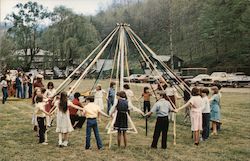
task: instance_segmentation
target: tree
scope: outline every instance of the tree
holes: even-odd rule
[[[235,68],[245,66],[249,60],[249,52],[250,48],[249,47],[250,40],[249,38],[250,30],[249,16],[250,8],[250,2],[246,0],[228,0],[230,1],[222,0],[219,1],[215,0],[206,2],[206,7],[203,11],[200,16],[200,24],[202,33],[202,38],[206,41],[214,46],[214,50],[216,58],[214,63],[218,66],[222,64],[227,64],[227,66],[230,61],[228,68]]]
[[[94,26],[93,26],[88,18],[81,15],[77,15],[73,13],[73,11],[67,8],[61,6],[54,9],[53,14],[53,24],[46,29],[42,34],[42,46],[44,49],[52,51],[55,55],[55,58],[59,58],[66,61],[63,65],[64,67],[73,65],[73,62],[78,63],[81,59],[86,57],[97,45],[99,42],[99,35]]]
[[[12,23],[12,27],[9,28],[7,32],[12,40],[15,44],[15,50],[23,50],[25,54],[26,62],[23,66],[24,70],[28,70],[29,69],[34,57],[39,51],[39,44],[37,44],[37,40],[39,35],[39,26],[42,21],[50,17],[51,14],[41,5],[40,5],[36,2],[32,2],[30,1],[24,4],[20,3],[18,3],[15,7],[17,10],[17,12],[13,12],[5,18]],[[30,54],[29,52],[30,49]]]
[[[198,0],[173,0],[170,7],[170,0],[145,0],[140,2],[133,0],[130,5],[116,3],[119,1],[113,1],[113,5],[106,10],[99,13],[93,18],[93,22],[102,37],[108,34],[117,22],[125,22],[130,24],[133,29],[156,53],[168,55],[170,54],[169,43],[169,8],[171,7],[172,12],[173,32],[173,49],[174,53],[183,59],[186,67],[208,67],[209,71],[220,70],[231,72],[238,68],[239,70],[250,74],[249,70],[250,52],[250,0],[206,0],[202,1]]]
[[[15,48],[14,43],[13,45],[12,39],[11,39],[6,35],[5,35],[1,38],[0,45],[0,55],[2,59],[0,61],[2,61],[2,64],[8,68],[8,67],[12,67],[18,64],[17,63],[17,62],[11,53],[13,53],[13,51]]]

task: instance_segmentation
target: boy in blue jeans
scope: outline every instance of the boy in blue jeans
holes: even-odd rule
[[[87,104],[84,108],[84,112],[87,120],[86,135],[86,144],[85,148],[86,150],[90,148],[91,133],[91,129],[93,129],[97,144],[98,149],[102,149],[103,147],[101,139],[99,135],[98,125],[97,123],[97,119],[100,115],[101,114],[107,117],[110,117],[104,113],[100,108],[98,105],[94,104],[94,97],[92,96],[90,96],[86,98],[86,102]]]

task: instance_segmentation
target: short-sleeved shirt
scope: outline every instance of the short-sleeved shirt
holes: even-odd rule
[[[168,116],[170,110],[174,110],[173,109],[170,103],[170,102],[164,99],[161,99],[159,100],[154,104],[152,110],[151,108],[151,112],[156,113],[157,117],[163,117]]]
[[[69,111],[70,115],[76,115],[78,110],[79,109],[72,108],[74,107],[69,106]],[[78,99],[74,98],[72,102],[74,105],[81,106],[81,105]]]
[[[40,88],[44,87],[43,83],[38,81],[37,81],[33,84],[34,88],[39,87]]]
[[[165,90],[167,96],[174,96],[176,94],[177,90],[175,88],[171,87],[167,87]]]
[[[95,91],[95,96],[94,94],[95,98],[103,98],[103,92],[106,92],[103,90],[97,90],[99,91]]]
[[[202,98],[203,102],[202,114],[203,113],[210,113],[210,104],[209,100],[207,96],[206,96]]]
[[[109,88],[108,91],[108,97],[110,98],[114,98],[116,93],[115,94],[115,89],[113,88]]]
[[[6,80],[2,80],[0,84],[1,84],[2,87],[7,87],[8,85]]]
[[[134,97],[134,94],[132,90],[128,89],[124,90],[125,94],[126,92],[127,99],[128,101],[132,101],[132,97]]]
[[[10,75],[8,74],[4,75],[6,76],[6,80],[9,81],[11,81]]]
[[[72,108],[74,107],[69,106],[69,114],[72,115],[76,115],[78,110],[79,109]],[[81,104],[79,100],[75,98],[74,98],[72,102],[74,105],[81,106]]]
[[[84,108],[86,118],[97,118],[98,116],[98,114],[101,110],[100,106],[97,105],[92,102],[91,102],[87,104]]]
[[[142,95],[144,99],[144,101],[150,101],[150,98],[151,94],[149,93],[142,93]]]
[[[45,95],[47,98],[51,98],[56,94],[56,90],[54,89],[47,89],[45,93]]]
[[[192,107],[191,105],[191,112],[201,112],[203,105],[203,101],[201,97],[202,96],[192,96],[188,102],[191,103]]]
[[[44,112],[42,111],[45,110],[45,103],[43,102],[38,102],[40,103],[36,103],[35,106],[35,113],[37,117],[45,117],[46,116]]]

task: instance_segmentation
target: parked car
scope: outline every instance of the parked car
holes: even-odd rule
[[[244,73],[242,72],[238,72],[236,73],[232,73],[230,78],[228,80],[228,85],[234,87],[234,88],[248,86],[246,85],[250,85],[250,76],[248,76]]]
[[[228,83],[228,78],[229,78],[227,73],[225,72],[214,72],[207,78],[202,78],[200,83],[204,85],[205,86],[211,86],[217,84],[221,84],[219,85],[226,86]]]
[[[210,76],[206,74],[200,74],[191,79],[185,79],[185,81],[189,82],[191,84],[200,84],[202,80],[202,79],[207,78],[211,77]]]
[[[150,75],[148,78],[147,83],[153,84],[154,83],[158,83],[159,80],[160,82],[161,76],[154,76]]]
[[[54,76],[55,77],[53,78],[58,79],[64,78],[65,75],[64,75],[63,71],[56,66],[53,68]]]
[[[128,77],[125,77],[123,78],[124,82],[129,82],[140,83],[141,80],[139,80],[143,78],[140,78],[142,74],[133,74]]]
[[[50,70],[48,69],[44,71],[44,79],[50,79],[48,80],[53,79],[54,74],[53,70]]]

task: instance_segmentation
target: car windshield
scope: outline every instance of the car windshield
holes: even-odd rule
[[[205,75],[201,74],[203,75],[198,75],[194,78],[203,78],[208,76],[209,75]]]
[[[211,76],[214,77],[218,77],[223,76],[224,78],[225,74],[226,73],[219,72],[221,73],[212,73]]]

